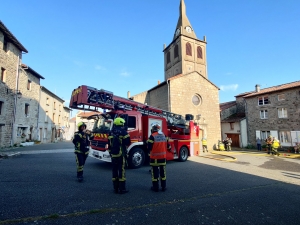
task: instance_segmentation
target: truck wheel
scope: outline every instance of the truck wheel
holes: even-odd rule
[[[182,162],[186,161],[188,157],[188,153],[189,151],[187,147],[186,146],[182,146],[180,149],[179,154],[179,161]]]
[[[128,161],[129,168],[136,169],[141,167],[144,163],[145,159],[145,155],[144,151],[140,148],[135,148],[131,150],[129,154]]]

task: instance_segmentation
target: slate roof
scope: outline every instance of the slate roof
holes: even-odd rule
[[[10,42],[14,44],[16,46],[22,51],[28,53],[27,49],[20,43],[17,39],[8,29],[0,19],[0,29],[4,34],[5,38]]]
[[[222,111],[235,105],[236,105],[236,101],[229,101],[231,102],[220,103],[219,107],[220,105],[220,111]]]
[[[222,120],[221,122],[226,123],[237,122],[241,121],[241,120],[246,118],[245,113],[236,113]]]

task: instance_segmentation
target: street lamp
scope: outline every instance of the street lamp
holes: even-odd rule
[[[21,94],[20,89],[19,91],[18,89],[16,94],[19,99],[22,97],[22,92]]]

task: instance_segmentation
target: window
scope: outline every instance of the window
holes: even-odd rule
[[[197,48],[197,58],[203,59],[201,58],[203,58],[202,49],[199,45]]]
[[[261,138],[262,140],[266,140],[269,135],[270,135],[270,131],[261,131]]]
[[[29,104],[27,103],[25,103],[25,116],[28,117],[29,115]]]
[[[49,98],[47,96],[46,100],[46,104],[49,105]]]
[[[6,69],[2,68],[1,69],[1,81],[4,82],[6,81]]]
[[[186,44],[186,55],[192,56],[192,47],[190,43],[188,41]]]
[[[60,114],[58,117],[58,124],[60,124]]]
[[[230,130],[234,130],[234,123],[232,121],[230,124]]]
[[[45,122],[48,122],[48,118],[49,114],[47,110],[45,113]]]
[[[178,49],[178,45],[176,45],[174,49],[174,58],[178,57],[179,55]]]
[[[60,104],[58,108],[59,110],[60,112],[61,110],[61,106]]]
[[[132,116],[129,116],[128,119],[128,130],[132,130],[136,128],[136,117]]]
[[[285,99],[285,94],[282,94],[278,95],[278,101],[286,100]]]
[[[54,111],[56,108],[56,102],[54,102],[53,105]]]
[[[291,142],[291,133],[288,131],[279,131],[279,135],[280,143],[283,144],[287,143],[290,144]]]
[[[53,113],[52,120],[55,124],[55,113]]]
[[[287,118],[287,109],[285,108],[279,108],[278,111],[278,118]]]
[[[4,102],[2,101],[0,101],[0,115],[2,115]]]
[[[43,138],[46,139],[47,139],[47,127],[46,129],[45,127],[44,132]]]
[[[268,117],[268,111],[266,110],[261,110],[260,113],[260,118],[263,119],[267,119]]]
[[[264,105],[269,104],[268,96],[263,96],[265,97],[259,97],[258,100],[258,105]]]
[[[167,64],[170,63],[170,52],[168,52],[167,55]]]
[[[28,80],[27,85],[27,90],[31,90],[31,80]]]
[[[201,104],[201,97],[197,94],[195,94],[192,98],[192,103],[196,106],[197,106]]]

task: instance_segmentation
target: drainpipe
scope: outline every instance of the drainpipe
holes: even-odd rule
[[[17,94],[19,87],[18,89],[19,85],[19,75],[20,59],[21,57],[19,56],[23,53],[22,52],[18,54],[17,63],[16,81],[15,89],[13,93],[14,93],[14,102],[13,115],[12,126],[11,141],[11,145],[12,147],[15,143],[15,136],[14,138],[15,130],[16,113],[17,103]]]
[[[168,78],[167,82],[168,90],[168,111],[171,112],[171,102],[170,87],[170,81]]]
[[[38,106],[37,121],[37,128],[36,137],[40,136],[39,135],[39,129],[40,131],[39,127],[39,123],[40,113],[40,108],[41,94],[41,86],[39,86],[39,101],[37,102],[39,102]],[[42,138],[41,136],[39,141],[43,142],[42,141]]]

